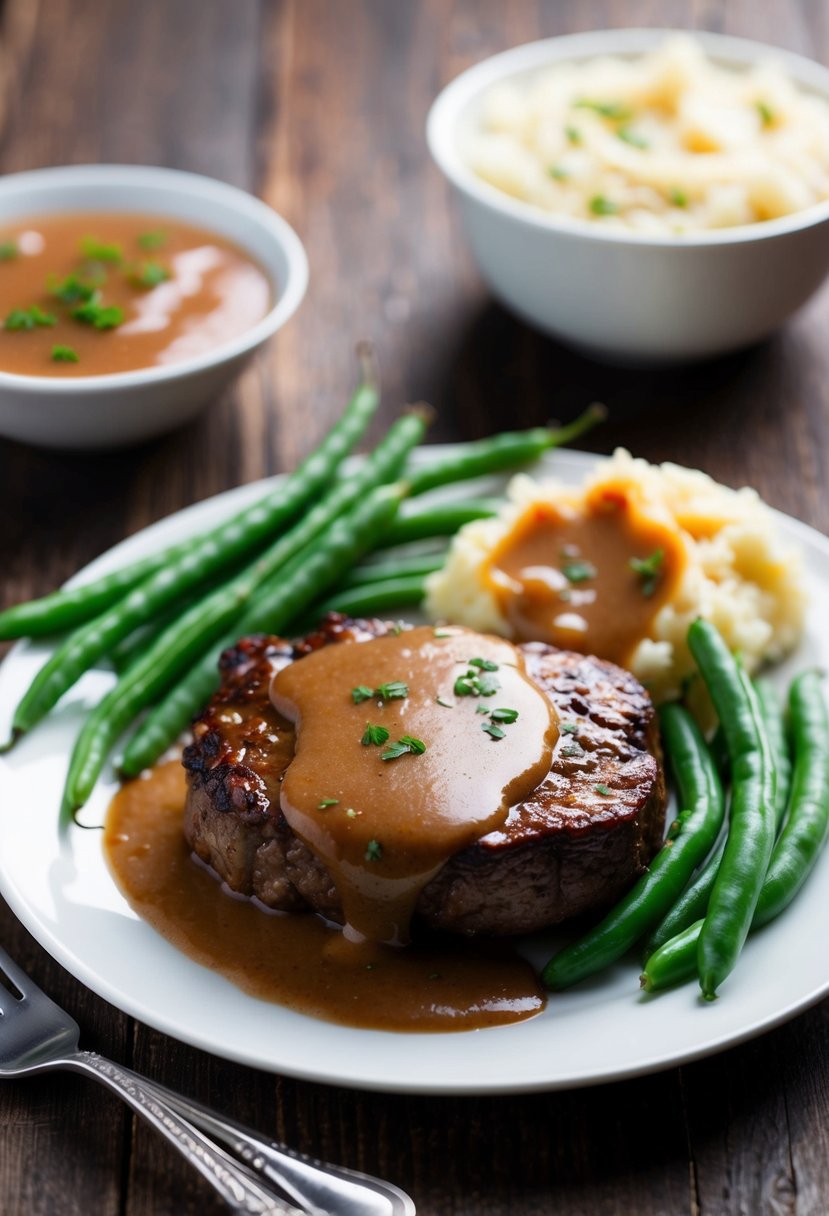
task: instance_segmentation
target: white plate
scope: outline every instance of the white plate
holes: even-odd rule
[[[0,889],[15,912],[43,946],[77,978],[122,1010],[165,1033],[229,1059],[305,1079],[373,1089],[433,1093],[485,1093],[573,1087],[637,1075],[709,1054],[773,1027],[819,1000],[829,989],[829,955],[820,945],[829,917],[829,852],[787,914],[748,941],[738,969],[716,1002],[704,1005],[692,984],[650,1000],[639,995],[635,963],[626,963],[570,992],[552,997],[544,1014],[526,1023],[456,1034],[401,1034],[353,1029],[309,1018],[244,994],[226,980],[186,958],[135,915],[116,888],[102,856],[100,831],[58,831],[58,809],[67,757],[85,707],[112,678],[93,671],[46,722],[0,762]],[[774,673],[782,685],[804,664],[829,666],[829,640],[824,623],[829,619],[829,540],[798,522],[779,515],[781,532],[804,549],[809,578],[810,606],[806,636],[797,655]],[[211,524],[263,491],[260,483],[194,506],[126,541],[87,568],[83,578],[99,574]],[[45,654],[43,647],[19,645],[0,668],[1,728]],[[569,482],[581,480],[594,458],[578,452],[550,454],[543,468]],[[101,822],[115,785],[111,772],[96,791],[87,819]]]

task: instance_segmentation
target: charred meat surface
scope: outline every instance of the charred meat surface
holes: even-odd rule
[[[654,711],[647,693],[632,675],[611,663],[537,643],[522,645],[529,675],[554,703],[561,732],[549,774],[528,799],[512,808],[504,825],[453,856],[421,892],[416,917],[430,926],[455,932],[506,935],[530,932],[612,903],[643,870],[661,843],[666,799]],[[248,637],[221,656],[222,687],[194,724],[194,740],[183,756],[189,779],[184,832],[193,851],[233,890],[257,898],[271,908],[292,911],[309,908],[333,920],[342,919],[338,895],[322,862],[291,830],[279,809],[279,784],[294,752],[294,727],[279,716],[269,700],[270,680],[278,668],[328,644],[359,644],[386,633],[390,627],[379,621],[353,621],[331,614],[318,631],[293,644],[273,637]]]

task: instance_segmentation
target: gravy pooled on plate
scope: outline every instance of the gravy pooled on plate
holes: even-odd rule
[[[0,371],[33,376],[79,376],[104,375],[179,363],[211,351],[250,329],[267,314],[273,302],[273,286],[263,269],[236,245],[218,235],[176,219],[140,214],[69,213],[34,217],[6,227],[0,237]]]

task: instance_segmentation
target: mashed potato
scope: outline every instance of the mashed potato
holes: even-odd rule
[[[678,695],[684,678],[696,669],[686,645],[687,628],[698,615],[714,622],[732,650],[739,652],[749,672],[779,658],[796,645],[802,630],[805,598],[800,557],[778,538],[772,514],[753,489],[734,491],[719,484],[703,473],[668,464],[655,467],[619,448],[612,459],[601,461],[580,492],[583,501],[598,489],[618,490],[620,484],[675,521],[687,558],[669,600],[658,608],[648,632],[635,647],[629,667],[659,701]],[[574,501],[573,492],[553,482],[540,483],[523,474],[510,482],[508,504],[498,518],[470,523],[456,536],[443,569],[428,580],[427,611],[433,619],[452,621],[482,631],[509,636],[510,628],[485,573],[489,557],[531,505]]]
[[[691,37],[679,36],[666,41],[658,50],[633,60],[607,57],[556,65],[524,80],[499,84],[484,96],[479,134],[471,138],[465,152],[468,164],[483,179],[512,196],[550,212],[605,225],[656,233],[677,233],[747,224],[787,215],[829,198],[829,104],[799,89],[773,61],[739,72],[716,66]]]

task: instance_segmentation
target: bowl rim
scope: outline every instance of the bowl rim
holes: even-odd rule
[[[163,166],[108,163],[52,166],[10,174],[0,178],[0,200],[19,195],[21,204],[20,217],[26,214],[27,199],[31,199],[28,214],[36,214],[36,196],[46,194],[49,185],[92,187],[99,185],[137,184],[169,194],[176,193],[193,203],[193,220],[198,220],[197,206],[200,200],[214,200],[248,220],[266,234],[286,258],[287,272],[284,284],[275,284],[268,268],[264,268],[275,290],[272,307],[254,326],[208,352],[170,364],[112,373],[67,377],[12,373],[0,369],[0,388],[22,393],[74,396],[103,393],[184,379],[216,368],[248,354],[277,332],[296,311],[306,292],[309,275],[308,258],[299,236],[283,217],[262,200],[234,185],[208,176]],[[80,205],[64,210],[80,214],[95,207]],[[157,212],[160,218],[166,215],[162,201]]]
[[[653,233],[603,227],[588,220],[559,215],[512,197],[484,180],[465,164],[453,137],[460,112],[491,86],[512,77],[520,77],[560,62],[570,62],[601,55],[635,56],[652,49],[667,38],[683,35],[696,39],[713,59],[736,67],[770,59],[780,64],[799,87],[819,96],[829,104],[829,67],[807,57],[769,43],[709,31],[666,27],[629,27],[614,29],[597,29],[540,39],[501,51],[467,68],[447,84],[434,99],[426,118],[426,140],[431,156],[442,173],[459,192],[525,226],[583,241],[597,240],[617,245],[635,245],[677,250],[763,241],[812,227],[829,220],[829,199],[779,218],[690,233]]]

